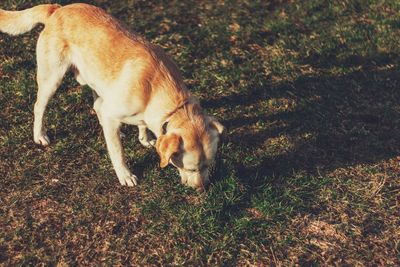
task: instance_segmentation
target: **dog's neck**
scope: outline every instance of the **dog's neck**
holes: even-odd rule
[[[187,105],[192,102],[190,97],[183,101],[173,110],[167,113],[162,121],[161,128],[161,134],[164,135],[167,133],[168,129],[168,125],[170,121],[173,117],[180,109],[184,109],[186,105]]]

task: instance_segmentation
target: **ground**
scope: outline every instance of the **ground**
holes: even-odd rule
[[[207,112],[216,116],[228,129],[219,151],[217,166],[210,188],[202,194],[180,185],[177,171],[171,167],[161,170],[156,152],[139,144],[135,127],[123,127],[127,136],[124,141],[130,168],[141,176],[140,184],[132,189],[120,186],[111,165],[99,123],[91,111],[92,101],[90,88],[79,86],[69,74],[49,106],[47,120],[52,146],[44,149],[34,144],[32,138],[33,106],[36,94],[35,71],[35,44],[41,27],[19,37],[0,36],[0,265],[162,265],[189,266],[313,265],[392,266],[400,264],[400,56],[400,3],[396,0],[302,1],[298,0],[246,1],[86,1],[99,6],[122,21],[131,29],[163,47],[177,63],[188,87],[200,100]],[[22,9],[51,1],[5,0],[0,5],[4,9]],[[64,5],[74,1],[53,1]]]

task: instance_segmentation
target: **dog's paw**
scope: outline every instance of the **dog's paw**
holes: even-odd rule
[[[49,137],[45,134],[34,138],[34,142],[37,144],[44,146],[45,146],[45,147],[50,145],[50,141]]]
[[[150,148],[148,147],[152,147],[155,146],[156,142],[156,140],[155,139],[149,140],[144,139],[146,138],[139,138],[140,143],[144,146]]]
[[[138,179],[136,175],[132,174],[131,174],[124,176],[120,178],[119,179],[120,184],[124,186],[127,186],[132,187],[137,184]]]
[[[186,185],[187,185],[188,181],[187,177],[181,177],[181,184]]]

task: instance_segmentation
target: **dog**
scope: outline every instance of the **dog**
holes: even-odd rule
[[[93,90],[94,100],[93,108],[103,129],[109,155],[117,176],[121,185],[132,186],[137,184],[138,178],[127,167],[120,138],[120,127],[123,123],[138,126],[140,143],[147,147],[155,146],[160,158],[160,167],[164,168],[170,163],[178,169],[182,183],[201,191],[209,182],[210,171],[214,163],[220,136],[225,129],[215,118],[204,113],[196,97],[189,93],[175,64],[160,47],[150,43],[140,36],[130,31],[115,19],[100,8],[86,4],[74,4],[63,6],[52,4],[46,4],[20,11],[12,11],[0,10],[0,31],[12,35],[22,34],[31,30],[38,24],[45,24],[37,42],[37,78],[38,90],[34,110],[33,138],[35,143],[45,146],[50,144],[43,122],[46,106],[60,84],[66,72],[72,69],[79,84],[88,86]],[[149,131],[153,133],[156,139],[151,138]]]

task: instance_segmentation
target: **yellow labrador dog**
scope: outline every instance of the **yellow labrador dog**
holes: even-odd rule
[[[214,161],[220,136],[224,128],[217,120],[204,114],[196,98],[188,92],[176,66],[172,61],[159,47],[128,31],[112,17],[99,8],[85,4],[73,4],[62,7],[58,5],[47,4],[20,11],[10,11],[0,10],[0,31],[13,35],[22,34],[32,29],[36,24],[41,23],[45,26],[39,37],[37,44],[37,79],[38,87],[37,100],[34,107],[34,119],[33,136],[36,143],[47,146],[50,142],[43,124],[43,118],[46,107],[68,69],[72,69],[75,73],[78,83],[90,86],[94,92],[94,109],[103,128],[109,154],[120,183],[129,186],[137,185],[137,177],[131,173],[126,164],[120,138],[119,130],[122,123],[137,125],[139,130],[139,141],[145,146],[155,145],[160,158],[160,167],[165,167],[170,163],[178,168],[182,183],[202,191],[208,182],[210,169]],[[157,140],[150,140],[147,129],[154,133]]]

